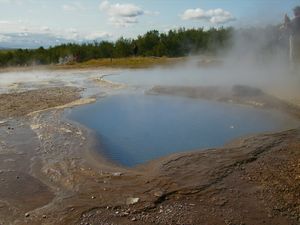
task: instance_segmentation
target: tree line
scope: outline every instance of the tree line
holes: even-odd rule
[[[74,62],[84,62],[92,59],[109,58],[117,58],[134,56],[177,57],[184,56],[195,53],[211,53],[221,48],[225,48],[228,44],[232,32],[232,28],[225,28],[205,30],[201,28],[197,29],[187,29],[181,28],[176,30],[171,30],[166,33],[161,33],[156,30],[153,30],[141,35],[134,39],[124,38],[122,37],[114,42],[106,41],[79,44],[75,43],[62,44],[57,46],[46,48],[41,47],[36,49],[18,49],[10,51],[0,51],[0,66],[8,66],[41,65]]]
[[[41,47],[36,49],[20,49],[9,51],[0,51],[0,67],[9,66],[43,65],[52,64],[64,64],[74,62],[84,62],[92,59],[111,58],[118,58],[135,56],[174,57],[180,57],[195,54],[213,54],[219,51],[229,50],[235,45],[238,40],[242,40],[243,46],[249,46],[243,50],[242,55],[248,51],[256,48],[260,51],[272,53],[273,49],[278,49],[279,47],[286,48],[287,38],[278,28],[278,26],[269,26],[265,28],[249,28],[236,30],[232,28],[212,28],[206,31],[202,28],[194,29],[188,29],[182,28],[164,33],[154,30],[148,32],[133,39],[120,37],[116,42],[106,41],[79,44],[75,43],[62,44],[57,46],[46,48]]]

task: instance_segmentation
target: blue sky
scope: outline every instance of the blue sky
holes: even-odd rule
[[[211,27],[230,26],[238,27],[263,25],[280,23],[285,13],[288,13],[292,17],[292,8],[297,5],[300,5],[300,0],[71,0],[0,0],[0,46],[22,47],[22,45],[51,45],[58,44],[65,41],[86,41],[107,39],[108,40],[114,40],[119,37],[134,37],[147,31],[152,29],[156,29],[162,32],[180,27],[202,27],[207,28]]]

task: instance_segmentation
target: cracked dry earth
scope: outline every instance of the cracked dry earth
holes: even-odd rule
[[[1,107],[3,118],[0,125],[0,180],[1,184],[0,195],[0,224],[60,224],[127,225],[132,224],[147,225],[154,224],[219,225],[219,224],[246,225],[260,224],[293,225],[300,224],[300,134],[299,129],[253,136],[237,140],[221,148],[187,153],[179,153],[130,169],[117,166],[92,151],[94,145],[92,132],[74,123],[64,120],[60,109],[54,109],[29,116],[13,114],[18,105],[10,104]],[[29,103],[33,93],[40,101],[51,102],[51,108],[58,105],[66,104],[79,98],[79,90],[64,88],[61,92],[45,90],[39,90],[40,96],[33,92],[28,92],[16,97],[21,104],[25,97]],[[43,109],[49,106],[25,103],[25,114]]]

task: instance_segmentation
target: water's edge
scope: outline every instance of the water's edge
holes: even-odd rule
[[[69,114],[64,114],[64,118],[77,124],[78,125],[85,127],[85,129],[92,131],[94,141],[97,143],[93,149],[93,155],[96,151],[96,154],[101,155],[101,159],[103,156],[110,164],[114,164],[115,166],[124,167],[124,168],[129,166],[125,164],[120,162],[119,162],[115,159],[111,157],[110,153],[106,151],[110,151],[104,147],[102,142],[101,137],[99,139],[99,135],[96,130],[93,129],[88,126],[69,117],[71,111],[69,111]],[[278,128],[274,130],[258,132],[248,134],[240,136],[236,136],[227,140],[221,144],[219,145],[205,147],[201,147],[201,146],[193,148],[183,149],[179,151],[173,151],[167,154],[158,156],[159,157],[154,157],[145,161],[141,163],[136,163],[133,165],[129,165],[130,167],[134,167],[139,165],[140,164],[149,163],[149,161],[157,160],[158,159],[166,156],[172,154],[179,152],[188,152],[196,150],[198,151],[201,150],[201,151],[210,148],[216,148],[221,147],[227,144],[232,142],[236,139],[240,139],[249,136],[265,133],[273,133],[277,131],[286,130],[293,127],[286,127],[284,128]],[[227,103],[222,103],[218,102],[215,104],[223,104],[230,105]],[[263,110],[270,112],[275,111],[273,110]],[[236,106],[235,104],[235,107],[242,107],[240,106]],[[104,99],[102,97],[100,101]],[[78,109],[77,106],[76,109]],[[248,107],[250,106],[245,106]]]

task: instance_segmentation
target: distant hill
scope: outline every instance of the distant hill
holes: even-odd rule
[[[13,49],[24,48],[28,48],[32,49],[37,48],[41,46],[48,47],[52,45],[52,46],[71,41],[61,38],[57,38],[49,35],[43,34],[28,34],[24,35],[14,34],[7,34],[10,38],[1,42],[0,43],[0,50]]]
[[[20,48],[25,49],[25,48],[32,49],[40,48],[38,47],[42,46],[45,48],[52,46],[60,45],[66,43],[77,43],[79,44],[84,42],[88,42],[90,41],[84,40],[79,40],[67,39],[62,37],[58,37],[48,34],[38,34],[32,33],[20,34],[13,33],[5,35],[10,38],[6,40],[0,40],[0,49],[16,49]],[[96,39],[95,41],[102,41],[102,39]],[[90,42],[92,42],[95,40],[91,41]]]
[[[0,51],[3,52],[14,51],[15,49],[14,48],[10,48],[0,47]]]

